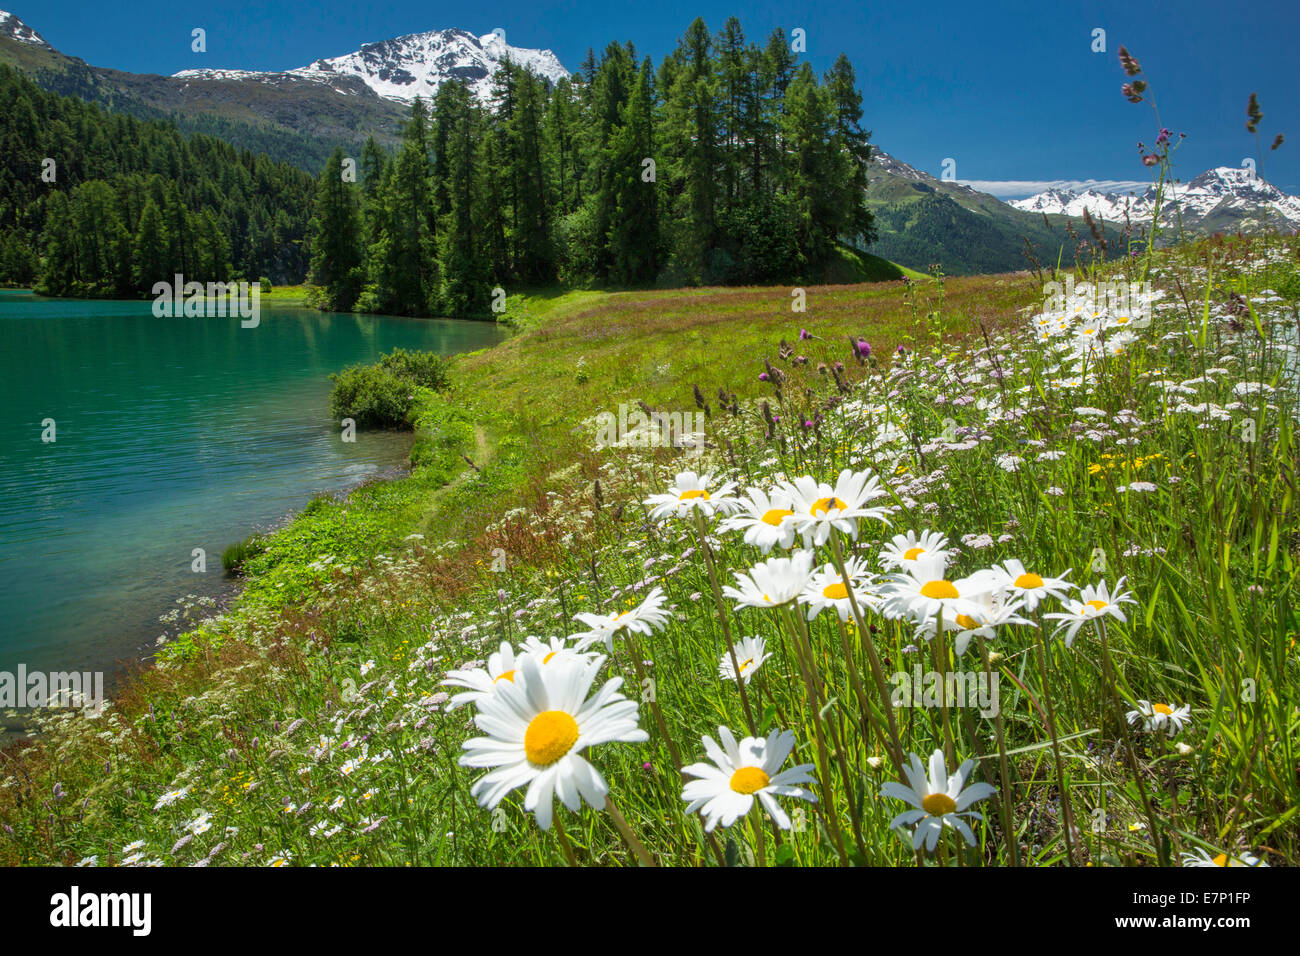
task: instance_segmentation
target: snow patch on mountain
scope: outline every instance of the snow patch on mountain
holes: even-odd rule
[[[1284,193],[1249,168],[1217,167],[1203,173],[1186,183],[1169,184],[1161,201],[1161,225],[1173,223],[1181,216],[1185,225],[1230,228],[1235,224],[1245,228],[1256,226],[1276,226],[1286,229],[1300,228],[1300,198]],[[1024,199],[1011,201],[1010,205],[1029,212],[1081,216],[1086,209],[1094,218],[1112,222],[1124,222],[1126,217],[1135,224],[1151,220],[1157,192],[1153,186],[1141,192],[1120,193],[1088,189],[1082,190],[1052,189]]]
[[[552,51],[509,46],[496,32],[480,36],[461,30],[451,29],[414,34],[363,45],[358,51],[337,57],[317,60],[310,65],[280,73],[215,69],[187,70],[174,74],[176,78],[194,80],[261,80],[274,83],[288,76],[324,83],[348,93],[349,81],[359,81],[383,98],[410,103],[418,96],[430,100],[448,79],[462,79],[479,102],[491,101],[493,73],[507,58],[553,83],[570,75]]]
[[[53,50],[52,46],[38,33],[13,14],[0,10],[0,36],[9,37],[20,42],[31,44],[46,49]]]

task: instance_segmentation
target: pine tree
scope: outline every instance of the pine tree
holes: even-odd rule
[[[312,250],[309,281],[323,289],[325,305],[336,311],[350,311],[359,295],[362,277],[361,264],[360,227],[354,185],[343,180],[343,150],[338,146],[325,164],[317,185],[315,213],[310,223],[310,239]]]
[[[155,200],[151,197],[146,200],[135,237],[134,252],[134,282],[139,291],[149,293],[154,283],[160,281],[171,281],[167,266],[168,240],[161,212]]]
[[[609,152],[609,188],[612,210],[607,236],[611,261],[610,278],[617,283],[634,285],[649,282],[658,275],[661,265],[662,241],[659,222],[657,183],[646,179],[645,159],[654,158],[654,127],[652,65],[648,57],[640,70],[630,99],[621,111],[621,123],[612,137]]]
[[[871,159],[870,132],[862,130],[862,95],[857,89],[854,69],[847,56],[841,53],[825,76],[826,87],[835,111],[835,131],[841,146],[848,154],[851,171],[849,179],[844,184],[843,201],[849,211],[846,220],[845,230],[863,246],[870,245],[876,238],[873,220],[865,201],[865,192],[867,185],[867,166]]]
[[[446,123],[445,171],[448,201],[448,211],[439,223],[438,252],[441,280],[438,302],[443,314],[462,316],[487,315],[489,264],[482,251],[483,230],[480,210],[476,208],[476,197],[481,181],[479,174],[479,123],[467,89],[460,81],[450,81],[439,90],[438,120]]]

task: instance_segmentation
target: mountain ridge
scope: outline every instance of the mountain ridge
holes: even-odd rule
[[[1238,231],[1248,232],[1273,227],[1293,230],[1300,227],[1300,197],[1288,195],[1248,167],[1215,167],[1198,175],[1186,183],[1172,183],[1162,201],[1160,225],[1165,228],[1176,228],[1180,219],[1183,227],[1197,232]],[[1095,218],[1114,223],[1150,221],[1154,211],[1155,187],[1151,186],[1140,193],[1096,190],[1051,189],[1024,199],[1010,201],[1009,205],[1027,212],[1081,216],[1085,209]]]
[[[509,46],[496,32],[478,36],[458,28],[415,33],[362,45],[358,50],[337,57],[317,59],[307,66],[285,71],[260,71],[207,69],[184,70],[172,75],[173,80],[269,80],[274,77],[294,76],[332,86],[339,81],[357,80],[382,98],[409,104],[418,96],[431,99],[442,84],[453,78],[462,79],[481,103],[489,102],[492,95],[492,74],[507,59],[530,70],[552,83],[571,75],[552,51]],[[334,89],[348,94],[356,91],[350,83],[346,89]]]

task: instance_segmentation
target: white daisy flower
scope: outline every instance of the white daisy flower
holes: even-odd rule
[[[920,559],[902,573],[892,575],[884,589],[885,601],[881,611],[891,617],[911,617],[922,623],[941,612],[945,618],[954,618],[961,613],[976,618],[983,610],[982,598],[993,589],[987,570],[955,581],[946,578],[945,562],[941,558],[928,556]]]
[[[674,483],[666,494],[651,495],[644,503],[651,508],[651,516],[657,519],[673,516],[685,516],[698,509],[706,518],[718,513],[725,515],[735,510],[740,504],[731,494],[735,487],[735,482],[725,482],[719,485],[714,485],[714,477],[710,474],[699,475],[689,470],[678,474]]]
[[[945,632],[956,632],[953,644],[955,653],[959,656],[965,653],[971,641],[978,636],[990,641],[996,637],[997,629],[1005,625],[1032,625],[1032,622],[1018,615],[1023,606],[1019,601],[994,601],[992,594],[985,594],[977,601],[981,608],[977,614],[957,613],[950,620],[946,615],[943,622]],[[918,627],[917,636],[931,641],[935,634],[937,618],[931,617]]]
[[[154,806],[154,810],[158,810],[172,805],[186,797],[190,791],[190,787],[185,786],[165,793],[159,798]]]
[[[466,704],[477,702],[492,696],[500,683],[513,681],[518,667],[518,656],[508,642],[502,641],[499,646],[499,650],[490,655],[485,668],[464,669],[449,671],[441,684],[469,688],[467,692],[455,695],[446,703],[446,709],[450,711]]]
[[[738,587],[724,586],[724,595],[737,601],[740,607],[778,607],[794,601],[807,585],[811,575],[813,552],[809,550],[797,550],[788,558],[773,558],[755,565],[747,574],[733,572]]]
[[[753,675],[770,655],[765,652],[765,640],[761,637],[744,637],[734,647],[736,663],[739,668],[741,678],[747,686]],[[731,652],[724,652],[720,658],[719,676],[733,682],[736,678],[736,671],[732,663]]]
[[[520,654],[530,654],[535,656],[543,666],[569,657],[578,656],[589,661],[595,654],[581,654],[573,648],[568,647],[566,639],[556,636],[544,641],[538,636],[527,636],[520,648]]]
[[[1074,585],[1066,580],[1072,569],[1068,569],[1061,577],[1046,577],[1027,571],[1019,559],[1009,559],[1001,565],[994,565],[990,570],[995,588],[1023,601],[1026,610],[1032,613],[1043,599],[1049,596],[1063,602]]]
[[[611,678],[590,698],[586,697],[605,657],[586,663],[578,659],[564,660],[542,668],[531,655],[519,659],[521,680],[503,684],[493,696],[480,701],[475,723],[487,736],[465,741],[461,766],[494,768],[470,788],[482,808],[493,809],[510,790],[527,786],[523,809],[534,813],[539,828],[550,829],[555,795],[573,812],[579,810],[583,801],[595,808],[602,808],[609,788],[601,773],[580,755],[584,749],[611,741],[644,742],[649,736],[637,726],[637,704],[617,692],[623,678]]]
[[[996,789],[988,783],[975,783],[963,789],[963,784],[975,763],[974,759],[966,760],[954,774],[948,776],[943,751],[937,748],[929,758],[929,778],[918,754],[911,754],[911,764],[903,768],[911,787],[893,781],[883,784],[881,795],[905,801],[915,808],[899,814],[890,823],[891,828],[918,824],[913,834],[913,849],[919,849],[924,842],[927,851],[934,851],[944,826],[954,827],[973,847],[976,842],[975,835],[962,817],[983,818],[978,812],[966,810],[969,806],[996,793]]]
[[[639,606],[617,614],[577,613],[574,618],[589,626],[589,630],[571,635],[577,642],[575,649],[580,652],[598,642],[603,642],[607,650],[612,651],[614,636],[622,630],[650,636],[669,621],[669,614],[664,608],[666,598],[661,587],[655,586]]]
[[[1065,644],[1070,648],[1081,627],[1107,616],[1114,617],[1122,623],[1127,623],[1127,618],[1119,605],[1137,602],[1129,593],[1122,590],[1126,580],[1123,576],[1116,584],[1114,597],[1109,592],[1107,584],[1103,579],[1097,586],[1088,585],[1082,588],[1079,600],[1064,601],[1067,611],[1045,614],[1046,618],[1062,621],[1053,636],[1066,631]]]
[[[1162,702],[1153,703],[1140,698],[1137,702],[1137,709],[1130,711],[1126,715],[1129,723],[1135,724],[1142,720],[1144,730],[1153,732],[1165,729],[1170,737],[1175,736],[1191,723],[1190,712],[1190,705],[1185,704],[1175,709]]]
[[[744,543],[759,547],[765,555],[775,546],[787,549],[792,548],[797,530],[794,519],[793,500],[790,493],[777,489],[770,493],[758,488],[750,488],[739,502],[740,510],[719,524],[719,531],[744,530]]]
[[[719,726],[720,746],[707,734],[701,740],[712,764],[702,762],[683,767],[682,773],[699,779],[688,781],[683,788],[682,799],[688,802],[686,813],[701,812],[705,819],[705,831],[710,832],[720,823],[726,828],[749,813],[756,796],[778,827],[789,830],[792,821],[776,801],[777,796],[816,802],[817,798],[811,791],[796,785],[811,782],[812,764],[802,764],[785,771],[780,770],[794,746],[795,739],[792,731],[775,731],[765,739],[746,737],[738,743],[728,728]]]
[[[878,479],[870,470],[855,473],[846,468],[839,475],[834,487],[826,483],[819,483],[809,476],[803,476],[790,483],[783,483],[778,487],[792,498],[796,525],[807,547],[826,544],[832,528],[857,539],[859,519],[874,518],[888,525],[888,509],[884,507],[866,507],[866,503],[887,495]]]
[[[1248,852],[1243,852],[1231,857],[1224,852],[1211,857],[1208,851],[1202,848],[1197,848],[1193,851],[1180,854],[1184,867],[1268,867],[1269,865]]]
[[[910,530],[905,534],[897,534],[882,549],[879,556],[880,565],[887,570],[893,569],[906,570],[913,566],[915,562],[926,556],[936,557],[946,562],[950,555],[946,536],[937,532],[929,530],[924,531],[918,536],[915,531]]]
[[[848,620],[852,613],[849,591],[834,564],[828,563],[812,577],[799,597],[800,602],[808,606],[807,619],[811,621],[828,608],[835,608],[841,622]],[[867,608],[877,611],[884,600],[874,588],[874,576],[869,572],[865,563],[851,556],[845,563],[845,569],[853,586],[853,593],[860,609]]]

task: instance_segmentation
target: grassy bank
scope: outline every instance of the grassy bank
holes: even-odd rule
[[[527,300],[511,340],[457,361],[449,392],[421,394],[415,474],[315,504],[244,563],[249,584],[236,610],[173,641],[163,660],[96,721],[54,720],[47,737],[0,768],[0,860],[13,863],[326,864],[632,862],[645,855],[660,863],[1165,863],[1199,852],[1294,862],[1300,715],[1295,698],[1293,385],[1281,373],[1296,300],[1263,292],[1294,272],[1295,250],[1258,244],[1185,250],[1166,258],[1153,320],[1123,349],[1075,370],[1025,313],[1041,309],[1041,287],[1023,275],[806,289],[803,313],[791,288],[556,293]],[[957,652],[955,636],[928,640],[905,620],[868,610],[844,619],[738,606],[718,590],[768,556],[710,520],[653,518],[644,502],[689,468],[760,488],[804,474],[829,482],[844,468],[873,468],[885,483],[891,528],[863,520],[856,541],[837,532],[816,550],[818,567],[834,560],[832,542],[874,568],[891,533],[932,529],[949,535],[956,578],[1007,558],[1078,584],[1124,583],[1138,601],[1065,643],[1041,615],[1068,607],[1057,600]],[[448,709],[447,671],[480,666],[503,678],[498,644],[585,632],[580,614],[641,609],[656,586],[665,589],[665,619],[647,635],[618,634],[599,681],[620,675],[650,740],[592,748],[620,814],[556,809],[565,833],[540,828],[518,789],[490,810],[470,790],[482,772],[458,764],[475,708]],[[783,798],[791,829],[775,830],[757,810],[730,829],[706,835],[699,814],[684,814],[678,765],[698,762],[721,724],[742,736],[790,729],[817,804]],[[950,830],[937,855],[916,854],[882,785],[899,779],[899,750],[975,762],[969,778],[995,786],[969,847]],[[872,683],[873,651],[886,671],[949,670],[1000,676],[999,715],[968,709],[898,707]],[[592,417],[639,402],[668,413],[703,413],[708,448],[700,458],[665,448],[601,447]],[[1191,725],[1176,738],[1127,723],[1124,711],[1142,700],[1189,705]],[[744,689],[718,675],[731,640],[761,636],[769,654]]]

